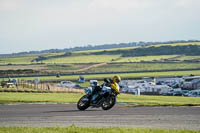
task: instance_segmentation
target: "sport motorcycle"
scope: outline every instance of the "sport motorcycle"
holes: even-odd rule
[[[90,82],[90,87],[89,87],[85,89],[84,90],[86,94],[80,98],[80,99],[77,104],[77,108],[80,110],[86,110],[88,107],[97,108],[101,107],[104,110],[108,110],[112,108],[115,105],[116,101],[116,97],[118,94],[115,90],[110,87],[111,86],[109,82],[106,80],[104,80],[104,84],[100,86],[98,85],[98,81],[96,81]]]

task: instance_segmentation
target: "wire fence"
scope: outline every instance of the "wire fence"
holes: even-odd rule
[[[14,83],[7,81],[3,81],[2,80],[0,89],[1,93],[2,91],[4,92],[8,91],[8,92],[10,91],[23,92],[21,91],[30,92],[28,91],[33,92],[61,92],[78,93],[82,93],[84,92],[83,89],[72,88],[62,87],[55,86],[57,85],[54,83],[50,83],[42,82],[36,83],[33,81],[20,79],[16,82],[18,83]]]

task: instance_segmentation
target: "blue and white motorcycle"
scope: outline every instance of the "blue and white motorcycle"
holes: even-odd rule
[[[103,85],[99,86],[98,87],[98,83],[95,79],[93,82],[90,82],[91,86],[85,89],[85,95],[81,97],[77,104],[77,108],[80,110],[84,110],[88,108],[89,107],[97,108],[101,107],[104,110],[108,110],[112,108],[115,104],[116,102],[116,98],[117,94],[109,85],[105,85],[109,83],[104,83]]]

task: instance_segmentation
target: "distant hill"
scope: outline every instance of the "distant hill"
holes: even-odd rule
[[[37,51],[33,51],[23,52],[8,54],[0,54],[0,57],[11,56],[27,55],[40,54],[54,53],[67,52],[79,51],[90,50],[96,50],[105,49],[122,48],[126,47],[143,46],[150,45],[155,44],[153,45],[160,44],[166,44],[181,43],[200,42],[199,40],[187,40],[189,41],[181,40],[177,40],[175,41],[158,42],[133,42],[127,43],[111,44],[98,45],[94,46],[90,45],[81,47],[68,48],[62,49],[53,49]],[[124,56],[129,56],[127,55],[126,55]]]
[[[196,42],[192,43],[193,42],[188,43],[178,43],[162,45],[163,44],[155,45],[156,44],[152,45],[132,48],[120,49],[115,49],[117,48],[110,50],[106,49],[102,50],[97,50],[90,52],[86,52],[84,51],[76,53],[77,52],[67,52],[57,55],[45,56],[47,55],[41,55],[36,58],[35,58],[30,62],[39,62],[51,59],[61,58],[66,57],[72,57],[88,55],[120,55],[120,57],[128,57],[147,56],[151,56],[170,55],[176,55],[195,56],[200,56],[200,42]]]
[[[200,56],[200,45],[181,45],[179,46],[162,46],[156,47],[152,46],[148,47],[141,47],[133,49],[124,50],[106,51],[106,50],[99,52],[93,53],[91,54],[99,55],[112,54],[110,55],[121,54],[123,58],[124,57],[128,57],[143,56],[150,56],[167,55],[178,55],[195,56]]]

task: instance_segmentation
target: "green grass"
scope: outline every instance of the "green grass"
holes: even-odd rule
[[[60,103],[74,103],[78,101],[78,99],[84,94],[76,93],[11,93],[13,92],[9,93],[4,92],[0,93],[0,103],[24,103],[43,102]]]
[[[170,56],[163,56],[163,55],[159,57],[159,56],[140,57],[133,58],[127,57],[122,58],[120,54],[118,55],[83,55],[85,54],[89,54],[106,50],[106,51],[123,50],[128,50],[137,48],[139,47],[127,47],[125,48],[118,48],[99,50],[95,50],[81,51],[77,51],[72,53],[72,56],[67,57],[55,58],[47,60],[42,61],[42,63],[89,63],[94,62],[92,63],[107,62],[113,62],[113,60],[117,62],[134,62],[145,61],[160,60],[168,58],[170,58]],[[64,54],[65,53],[48,53],[50,54],[36,55],[27,55],[11,57],[0,57],[0,64],[29,64],[33,63],[31,61],[39,56],[50,57],[51,57]],[[165,44],[161,44],[145,46],[143,47],[149,47],[153,46],[156,47],[170,45],[168,46],[187,45],[191,45],[189,44],[196,45],[200,45],[200,42],[192,42],[190,43],[183,43]],[[171,55],[172,57],[175,55]]]
[[[190,60],[200,60],[200,56],[181,56],[177,58],[174,59],[181,61],[188,60],[192,61]]]
[[[136,47],[132,47],[118,48],[108,49],[94,50],[79,51],[72,52],[75,53],[79,53],[77,54],[86,53],[93,53],[105,51],[105,50],[108,51],[123,50],[128,50],[138,48],[141,46],[134,46]],[[148,47],[155,46],[153,47],[168,46],[174,46],[189,45],[200,45],[200,42],[188,42],[190,43],[187,42],[185,43],[180,43],[166,44],[155,44],[157,45],[151,44],[153,45],[143,46],[144,47]]]
[[[47,68],[45,68],[49,71],[50,70],[74,70],[81,69],[83,67],[88,67],[89,65],[88,64],[84,64],[80,65],[79,63],[79,65],[71,64],[51,64],[47,65]]]
[[[112,62],[134,62],[149,61],[163,61],[165,59],[173,58],[177,56],[178,55],[162,55],[158,56],[145,56],[131,57],[121,57],[117,60]]]
[[[42,56],[46,57],[52,57],[65,54],[65,52],[61,52],[59,53],[49,53]]]
[[[127,63],[129,64],[123,63],[119,63],[115,64],[109,64],[99,67],[97,67],[89,69],[90,72],[115,72],[132,71],[140,71],[157,70],[164,70],[169,69],[167,70],[174,69],[189,69],[200,68],[200,63]]]
[[[200,133],[200,131],[181,129],[177,130],[179,129],[160,129],[142,128],[121,128],[117,127],[101,128],[95,128],[81,127],[77,127],[73,125],[72,126],[66,127],[0,127],[0,133]]]
[[[9,57],[0,57],[0,64],[29,64],[32,62],[30,61],[37,57],[39,56],[37,55],[26,55],[24,56]]]
[[[138,73],[122,73],[106,74],[102,74],[86,75],[82,75],[87,79],[97,79],[110,78],[114,76],[115,75],[119,75],[122,79],[133,78],[150,77],[155,77],[172,76],[184,76],[193,74],[194,75],[200,75],[200,71],[199,70],[195,70],[193,71],[177,71],[161,72],[154,72]],[[79,75],[70,75],[66,76],[62,76],[59,78],[58,78],[55,76],[39,76],[36,78],[39,78],[41,80],[77,80],[79,77]],[[37,77],[20,77],[17,79],[32,80],[33,80]],[[0,78],[0,81],[5,80],[7,80],[7,78]]]
[[[162,44],[150,45],[146,47],[149,47],[154,46],[154,47],[167,46],[176,46],[189,45],[200,45],[200,42],[187,42],[183,43],[179,43],[167,44]]]
[[[78,63],[95,63],[110,62],[114,62],[118,63],[123,62],[134,62],[153,61],[166,61],[171,59],[172,58],[173,58],[180,61],[187,60],[193,60],[200,59],[200,56],[187,56],[181,55],[183,56],[177,55],[169,55],[151,56],[147,56],[129,57],[120,57],[121,55],[119,54],[117,55],[78,55],[66,57],[55,58],[49,59],[42,61],[42,63],[51,64],[55,64]],[[4,65],[7,64],[35,64],[32,62],[31,61],[39,56],[40,55],[24,55],[26,56],[8,57],[1,57],[0,60],[0,64]],[[52,56],[51,52],[50,54],[43,56]]]
[[[94,67],[86,71],[89,72],[110,72],[129,71],[133,71],[152,70],[157,70],[176,69],[185,69],[200,68],[200,63],[185,63],[181,62],[171,63],[155,63],[157,62],[151,63],[141,63],[137,62],[139,63],[110,63],[102,66]],[[0,65],[0,70],[19,70],[29,69],[41,71],[41,72],[46,71],[55,71],[56,73],[56,70],[60,72],[64,71],[63,72],[67,71],[78,70],[82,68],[86,68],[96,64],[90,64],[86,63],[80,64],[73,64],[67,63],[69,64],[48,64],[22,65]],[[190,59],[191,59],[190,57],[183,57],[179,60]],[[196,57],[197,60],[198,57]],[[195,61],[195,58],[192,58],[194,59]]]
[[[43,62],[50,63],[68,63],[65,61],[68,61],[72,63],[76,63],[76,62],[80,63],[79,61],[86,63],[91,62],[106,62],[110,61],[115,58],[121,56],[119,55],[114,55],[114,57],[113,57],[109,55],[100,55],[98,56],[103,56],[102,58],[106,57],[107,58],[108,56],[108,59],[105,59],[103,60],[97,56],[95,58],[94,55],[82,55],[81,58],[82,58],[81,61],[79,56],[75,57],[77,56],[66,57],[64,58],[50,59]],[[30,64],[32,60],[38,57],[38,56],[42,56],[47,57],[61,55],[65,53],[48,53],[50,54],[40,55],[27,55],[11,57],[1,57],[0,60],[0,64],[10,64],[8,63],[15,64]],[[74,52],[73,51],[74,55],[78,55],[87,53],[88,54],[102,51],[107,50],[105,51],[123,50],[128,50],[137,48],[139,47],[128,47],[124,48],[116,48],[110,49],[96,50],[78,51]],[[183,43],[165,44],[161,44],[145,46],[143,47],[149,47],[153,46],[156,47],[170,45],[168,46],[186,45],[200,45],[200,42],[192,42],[188,43]],[[132,60],[133,59],[127,58],[128,59],[124,58],[126,59],[122,59],[122,61]],[[93,56],[94,58],[93,61],[90,56]],[[89,61],[87,61],[88,58]],[[85,58],[86,60],[84,60]]]
[[[107,62],[111,62],[112,60],[120,57],[120,55],[80,55],[78,56],[73,56],[58,58],[46,60],[43,61],[43,63],[59,63],[57,64],[62,63],[96,63]]]
[[[132,106],[200,106],[200,97],[186,97],[166,96],[146,96],[144,95],[138,96],[131,94],[119,94],[117,98],[117,102],[122,103],[129,103],[131,107]],[[1,92],[0,95],[0,104],[15,103],[36,103],[40,102],[59,103],[76,103],[83,94],[79,93],[15,93]]]
[[[118,102],[125,103],[134,103],[134,105],[128,105],[131,106],[199,106],[200,104],[200,97],[190,97],[166,96],[150,96],[144,95],[138,96],[130,94],[120,94],[118,98]]]
[[[76,51],[72,53],[79,54],[85,54],[83,53],[92,54],[93,53],[105,51],[105,50],[108,51],[122,50],[126,50],[133,49],[140,47],[141,46],[134,46],[136,47],[132,47],[118,48],[107,49],[93,50],[80,51]]]
[[[25,64],[27,65],[23,64],[19,64],[15,65],[0,65],[0,70],[5,70],[3,71],[10,70],[23,70],[27,69],[38,70],[46,70],[47,68],[48,67],[44,64],[30,64],[32,65]]]

